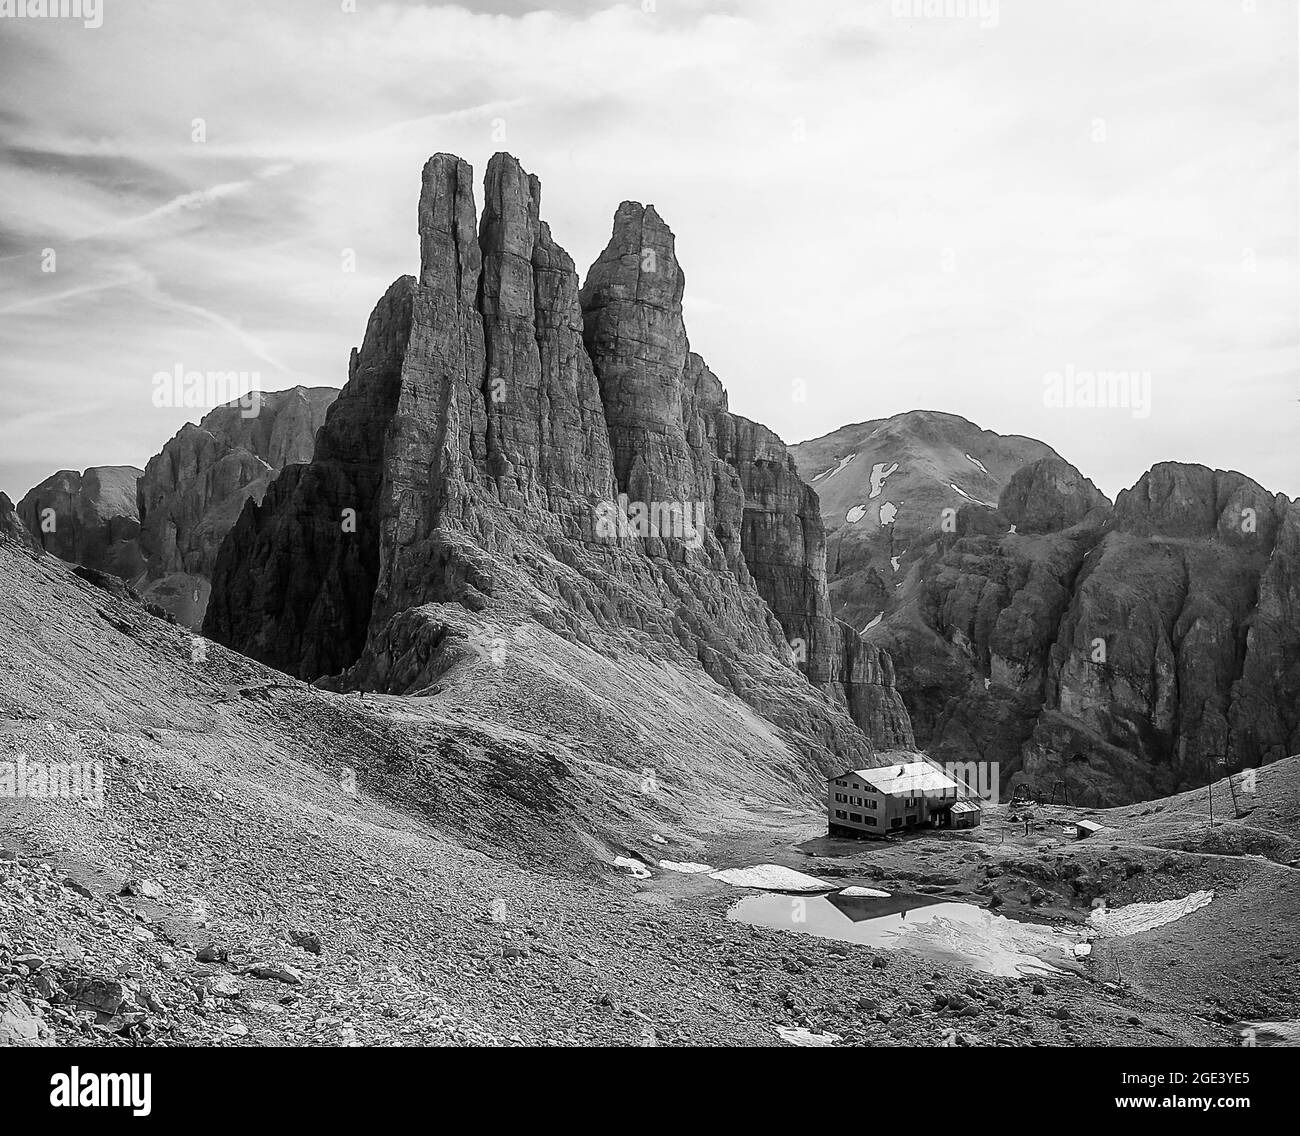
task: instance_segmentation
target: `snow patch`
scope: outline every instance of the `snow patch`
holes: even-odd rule
[[[867,511],[867,506],[864,504],[859,504],[849,509],[846,515],[846,520],[851,523],[855,523],[861,519]]]
[[[1238,1023],[1239,1035],[1245,1036],[1245,1030],[1250,1030],[1252,1034],[1251,1038],[1257,1046],[1282,1046],[1293,1047],[1300,1046],[1300,1021],[1256,1022],[1244,1021]]]
[[[996,504],[984,501],[971,495],[954,483],[949,483],[950,487],[962,497],[972,502],[987,508],[996,509]]]
[[[886,501],[879,506],[879,522],[882,527],[893,523],[897,515],[898,509],[892,502]]]
[[[773,891],[796,892],[827,891],[833,888],[823,881],[780,865],[772,864],[763,864],[745,868],[736,868],[712,872],[710,877],[734,886]]]
[[[839,460],[839,464],[835,468],[824,471],[813,478],[814,483],[824,478],[828,479],[844,469],[857,455],[855,452]]]
[[[871,475],[871,488],[869,499],[873,500],[879,496],[883,490],[885,480],[898,469],[898,463],[894,462],[887,466],[883,463],[876,463],[873,467]]]
[[[686,862],[676,862],[661,860],[659,864],[660,869],[689,874],[695,874],[714,871],[710,865]]]
[[[1119,938],[1149,930],[1178,920],[1208,905],[1214,897],[1213,890],[1195,891],[1183,899],[1145,903],[1134,903],[1115,908],[1099,907],[1092,912],[1088,921],[1100,938]]]
[[[884,891],[867,887],[855,886],[851,886],[841,890],[840,895],[850,897],[890,898],[891,893]]]
[[[899,570],[901,556],[894,556],[890,558],[892,570],[896,572]]]
[[[883,612],[876,616],[863,628],[861,633],[865,633],[880,623],[883,617]]]
[[[1009,534],[1017,534],[1017,527],[1014,523],[1010,525]]]
[[[648,867],[641,861],[626,857],[616,857],[613,862],[615,867],[627,868],[634,878],[643,879],[651,878],[651,873]]]
[[[982,472],[986,474],[988,473],[987,468],[977,459],[968,453],[965,453],[965,458],[978,468]]]

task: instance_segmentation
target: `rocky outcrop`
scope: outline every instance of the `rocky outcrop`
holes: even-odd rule
[[[147,464],[138,484],[140,549],[148,567],[135,585],[151,600],[174,614],[181,623],[196,628],[202,624],[218,550],[248,499],[259,501],[283,468],[311,460],[315,435],[338,391],[333,388],[301,388],[258,394],[255,408],[233,404],[212,409],[197,425],[188,422]]]
[[[482,221],[476,218],[469,166],[451,155],[437,155],[425,166],[419,210],[420,276],[399,280],[376,308],[339,399],[326,417],[312,462],[284,473],[259,505],[250,501],[219,553],[205,634],[303,678],[395,692],[435,689],[473,646],[508,630],[511,653],[586,651],[597,657],[648,660],[659,678],[698,671],[788,733],[813,770],[869,757],[870,744],[849,713],[891,746],[911,731],[879,650],[843,635],[831,619],[816,495],[802,484],[783,444],[769,430],[729,413],[723,386],[689,346],[680,312],[684,281],[671,232],[652,208],[625,201],[617,210],[612,237],[580,292],[572,263],[540,218],[540,185],[506,154],[488,166]]]
[[[1111,509],[1110,501],[1072,465],[1054,454],[1023,466],[1014,473],[998,497],[998,510],[1020,533],[1039,533],[1063,530],[1083,522],[1093,515],[1103,515]]]
[[[999,435],[958,416],[935,411],[914,411],[884,419],[846,426],[826,436],[791,447],[802,478],[817,491],[828,542],[830,587],[835,613],[860,631],[896,609],[904,581],[929,547],[942,537],[972,533],[1007,534],[1013,522],[997,510],[1001,495],[1017,471],[1041,459],[1059,459],[1046,444],[1025,437]]]
[[[1078,576],[1071,606],[1054,643],[1047,692],[1048,704],[1167,777],[1180,789],[1221,777],[1223,763],[1234,769],[1261,758],[1258,736],[1239,735],[1231,725],[1235,700],[1269,698],[1243,675],[1249,630],[1289,505],[1241,474],[1167,462],[1155,467],[1118,498],[1112,527]],[[1283,733],[1271,738],[1276,753],[1298,740]],[[1290,652],[1300,648],[1299,627],[1292,632]],[[1281,642],[1276,661],[1286,658],[1288,644]],[[1283,583],[1286,569],[1272,577]]]
[[[574,266],[566,252],[553,242],[548,225],[540,219],[540,183],[515,162],[502,160],[489,165],[479,243],[482,256],[482,320],[486,465],[497,497],[509,507],[552,513],[581,528],[588,518],[587,501],[609,495],[609,439],[599,388],[582,346]],[[441,279],[448,266],[436,260],[423,271],[426,282]],[[473,203],[467,204],[471,229]]]
[[[807,679],[847,706],[859,725],[878,743],[889,748],[914,744],[907,715],[893,688],[891,667],[851,629],[832,617],[826,578],[826,546],[816,493],[803,483],[783,441],[768,428],[729,412],[725,389],[701,357],[691,352],[681,311],[686,279],[677,259],[674,235],[652,207],[624,201],[617,210],[610,242],[591,269],[581,294],[585,344],[600,382],[618,489],[632,501],[696,501],[705,520],[701,539],[712,561],[724,563],[743,585],[749,579],[775,616]]]
[[[1191,539],[1217,538],[1227,545],[1255,555],[1271,549],[1288,500],[1281,494],[1274,496],[1240,473],[1211,470],[1203,466],[1169,462],[1156,465],[1132,488],[1121,493],[1116,502],[1116,528],[1133,535]]]
[[[743,502],[740,536],[742,562],[780,623],[809,681],[844,700],[854,721],[884,749],[911,749],[915,744],[909,716],[896,691],[892,663],[887,654],[868,643],[849,624],[832,616],[826,565],[826,541],[816,493],[800,480],[797,467],[782,441],[766,427],[725,412],[725,401],[714,417],[713,443],[728,467],[736,471]]]
[[[18,514],[17,510],[12,501],[5,493],[0,492],[0,535],[8,538],[32,550],[39,550],[39,544],[28,531]]]
[[[635,501],[688,501],[702,498],[712,479],[699,435],[694,450],[687,443],[683,396],[689,347],[681,312],[686,278],[676,258],[674,236],[653,208],[625,200],[616,212],[611,240],[590,269],[581,294],[584,340],[598,375],[619,490]],[[707,397],[715,392],[701,360],[694,364],[696,383],[704,382],[709,389],[697,411],[719,410]]]
[[[206,635],[239,645],[243,652],[287,672],[313,678],[337,672],[355,663],[364,644],[379,571],[380,495],[386,432],[397,410],[406,344],[411,337],[416,281],[405,276],[391,286],[370,317],[361,348],[352,352],[348,383],[326,413],[311,462],[288,467],[270,487],[260,504],[250,498],[219,552],[212,576],[213,588],[203,626]]]
[[[144,566],[138,542],[140,528],[135,484],[142,471],[130,466],[91,467],[81,473],[68,470],[59,471],[28,492],[17,505],[17,514],[28,532],[43,550],[70,562],[126,579],[138,577]]]
[[[192,628],[201,626],[218,549],[248,499],[260,500],[281,469],[312,457],[314,436],[337,392],[334,388],[299,388],[256,395],[256,406],[234,403],[211,410],[198,425],[187,423],[142,470],[131,467],[94,467],[82,473],[61,470],[30,491],[16,509],[16,516],[30,543],[91,571],[107,573],[128,581],[148,605],[155,605],[174,620]]]
[[[1258,598],[1246,629],[1245,654],[1239,681],[1234,684],[1228,715],[1228,735],[1235,763],[1254,766],[1300,753],[1300,601],[1300,501],[1285,504],[1269,561],[1259,581]]]
[[[916,749],[916,741],[910,716],[896,686],[894,664],[890,655],[876,645],[867,642],[847,624],[837,621],[838,651],[835,658],[834,689],[846,698],[850,715],[863,731],[879,745],[895,752]]]
[[[1028,463],[1010,478],[993,511],[925,545],[894,606],[867,637],[892,655],[919,742],[938,759],[998,762],[1005,792],[1024,782],[1046,797],[1062,781],[1075,800],[1091,804],[1114,804],[1166,794],[1203,784],[1233,770],[1300,751],[1297,716],[1300,699],[1300,625],[1297,621],[1297,503],[1271,494],[1241,474],[1175,463],[1159,464],[1119,497],[1113,510],[1090,482],[1056,457]]]

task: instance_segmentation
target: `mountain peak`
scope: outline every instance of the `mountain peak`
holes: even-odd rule
[[[1217,470],[1198,464],[1162,461],[1143,474],[1133,487],[1120,493],[1116,502],[1116,523],[1120,530],[1138,535],[1183,538],[1207,538],[1215,535],[1232,542],[1270,550],[1288,503],[1284,495],[1274,495],[1247,476],[1237,472]]]
[[[507,628],[517,651],[548,671],[578,644],[610,657],[652,659],[681,676],[688,699],[738,696],[797,739],[801,776],[814,778],[851,752],[869,759],[870,741],[909,746],[913,738],[886,659],[831,617],[817,504],[776,434],[727,411],[724,387],[688,345],[681,307],[684,283],[673,234],[653,207],[625,200],[616,210],[610,238],[579,289],[573,265],[539,217],[540,183],[507,154],[494,157],[485,176],[482,218],[476,216],[469,166],[452,155],[437,155],[425,165],[418,212],[420,277],[380,301],[309,463],[286,470],[259,505],[249,504],[219,553],[205,633],[301,677],[404,693],[440,683],[469,643]],[[577,718],[592,713],[581,679],[564,694]]]

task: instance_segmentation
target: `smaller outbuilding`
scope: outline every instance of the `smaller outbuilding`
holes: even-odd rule
[[[980,825],[982,817],[981,809],[979,805],[970,800],[958,800],[948,812],[950,828],[961,829],[972,828]]]

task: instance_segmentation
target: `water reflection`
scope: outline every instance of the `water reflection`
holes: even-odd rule
[[[1075,945],[1087,937],[1082,933],[1063,932],[1045,925],[1018,922],[970,904],[944,901],[928,895],[854,896],[839,892],[824,896],[796,896],[768,893],[745,897],[729,909],[727,918],[750,924],[887,949],[905,949],[935,961],[963,966],[972,970],[1008,977],[1068,971],[1079,973],[1082,969],[1075,959]]]

